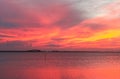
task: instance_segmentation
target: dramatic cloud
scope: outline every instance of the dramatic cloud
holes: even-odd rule
[[[69,49],[73,50],[90,49],[94,50],[101,49],[106,49],[110,48],[111,50],[120,48],[120,41],[119,43],[120,35],[120,4],[119,6],[120,1],[118,0],[97,0],[99,1],[91,0],[40,0],[19,0],[21,1],[13,0],[12,1],[6,0],[1,0],[0,3],[0,49],[15,49],[13,48],[20,49],[28,49],[35,48],[49,50],[57,49],[58,50],[69,50]]]

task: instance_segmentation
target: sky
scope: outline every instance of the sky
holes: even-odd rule
[[[0,0],[0,50],[21,50],[32,49],[51,50],[118,50],[120,47],[120,0]]]

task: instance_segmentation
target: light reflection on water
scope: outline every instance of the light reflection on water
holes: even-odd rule
[[[76,53],[72,52],[74,53],[0,53],[0,79],[120,79],[120,75],[119,77],[120,71],[120,53]]]

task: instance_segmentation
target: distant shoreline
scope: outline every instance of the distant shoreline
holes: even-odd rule
[[[38,53],[49,52],[53,52],[58,53],[56,52],[60,53],[59,52],[63,53],[61,52],[66,53],[74,53],[72,52],[77,53],[120,53],[120,51],[58,51],[52,50],[54,51],[49,51],[35,50],[1,50],[0,53],[3,52],[11,52],[18,53],[16,52],[21,53],[19,52],[24,53],[31,53],[29,52],[34,53]]]

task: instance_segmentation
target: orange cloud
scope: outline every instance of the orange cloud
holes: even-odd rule
[[[27,6],[23,9],[24,7],[21,6],[19,2],[18,3],[10,2],[7,3],[3,1],[1,2],[3,3],[9,7],[12,11],[13,12],[9,12],[10,16],[5,16],[8,14],[4,14],[10,10],[4,11],[2,9],[2,13],[0,16],[1,18],[3,14],[5,18],[0,20],[0,43],[2,44],[4,43],[17,41],[28,42],[32,45],[33,48],[58,49],[72,49],[91,48],[95,48],[93,49],[102,48],[119,48],[120,42],[119,44],[120,34],[120,26],[119,15],[120,11],[118,10],[119,8],[118,2],[112,4],[113,7],[111,7],[111,3],[105,6],[101,6],[100,10],[104,8],[105,12],[99,16],[97,15],[92,16],[89,18],[84,15],[85,12],[81,10],[81,12],[71,5],[66,5],[61,2],[56,5],[52,4],[56,1],[51,2],[48,6],[46,2],[45,3],[46,7],[44,6],[38,5],[37,4],[37,0],[33,3],[37,5],[23,4],[21,5]],[[116,10],[116,5],[118,6]],[[115,15],[112,14],[115,12]],[[116,41],[116,43],[112,42]],[[15,11],[18,10],[18,12]],[[92,14],[92,13],[93,12],[89,13]],[[5,5],[0,5],[3,6]]]

